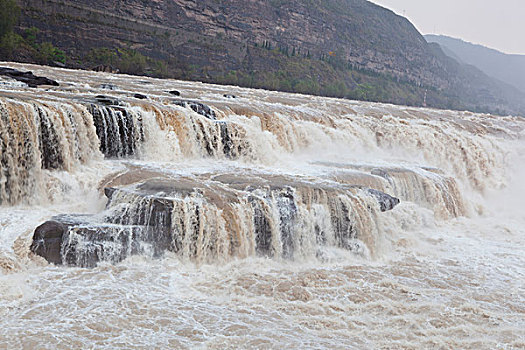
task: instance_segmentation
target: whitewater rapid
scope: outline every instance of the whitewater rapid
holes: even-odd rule
[[[0,145],[2,170],[0,185],[0,348],[68,349],[73,348],[251,348],[366,349],[387,348],[419,349],[424,348],[525,349],[525,216],[523,209],[525,164],[524,121],[521,117],[504,117],[350,101],[178,81],[78,71],[9,63],[11,67],[59,80],[61,87],[30,89],[9,80],[0,85]],[[90,269],[52,265],[29,251],[35,228],[57,214],[100,214],[107,210],[103,189],[109,185],[117,188],[159,177],[198,189],[197,195],[171,194],[181,206],[176,217],[187,215],[189,205],[206,207],[205,216],[189,217],[175,232],[187,231],[188,221],[197,222],[202,240],[180,242],[182,248],[153,258],[145,251],[116,264],[105,261]],[[266,207],[271,245],[262,255],[254,217]],[[397,207],[383,212],[364,189],[377,189],[400,199]],[[347,214],[354,225],[350,240],[341,244],[333,217]],[[196,101],[212,108],[214,117],[204,116],[168,94],[176,88],[185,100]],[[288,206],[294,208],[294,229],[284,226]],[[95,98],[98,94],[119,102],[108,107]],[[353,210],[351,215],[342,210],[336,199]],[[294,194],[278,197],[283,188],[290,188]],[[292,245],[285,244],[286,234],[295,237]],[[133,98],[134,93],[144,94],[148,99]],[[254,206],[251,195],[261,200]]]

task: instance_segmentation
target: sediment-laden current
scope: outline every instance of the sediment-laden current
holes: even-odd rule
[[[524,118],[507,117],[386,105],[151,78],[67,70],[19,64],[4,64],[20,70],[31,70],[59,82],[60,86],[31,88],[7,79],[0,80],[0,349],[136,348],[290,348],[333,349],[422,348],[517,349],[525,347],[525,216],[523,210],[525,163]]]

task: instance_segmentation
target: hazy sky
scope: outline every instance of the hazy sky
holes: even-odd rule
[[[442,34],[458,38],[471,42],[484,45],[508,53],[525,54],[525,0],[369,0],[375,3],[388,8],[401,15],[406,17],[424,34]]]

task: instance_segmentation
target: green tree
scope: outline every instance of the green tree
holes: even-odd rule
[[[119,59],[119,67],[122,72],[130,74],[137,74],[139,75],[144,74],[147,63],[147,58],[141,54],[137,51],[128,49],[118,49]]]
[[[66,57],[64,51],[60,50],[55,47],[49,42],[44,42],[38,46],[38,52],[36,57],[39,62],[43,64],[51,64],[55,62],[59,62],[64,63],[66,62]]]
[[[36,46],[37,38],[38,33],[39,35],[40,30],[37,28],[33,26],[33,27],[26,29],[24,33],[24,36],[28,44],[34,47]]]
[[[10,60],[14,51],[25,43],[22,37],[12,32],[7,33],[7,34],[0,38],[0,58]]]
[[[0,0],[0,38],[4,37],[7,34],[11,33],[14,27],[18,20],[20,13],[20,9],[17,4],[15,0]]]

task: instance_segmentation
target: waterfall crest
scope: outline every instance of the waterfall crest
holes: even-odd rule
[[[52,196],[45,187],[47,179],[58,172],[73,173],[81,166],[95,167],[99,164],[112,164],[124,169],[106,178],[97,179],[107,198],[106,210],[94,215],[59,215],[37,229],[32,249],[52,262],[81,266],[93,266],[100,261],[118,262],[135,253],[155,257],[170,251],[188,260],[206,263],[256,255],[288,259],[311,257],[322,259],[327,246],[375,257],[383,237],[384,215],[400,203],[410,203],[430,211],[440,220],[476,214],[480,207],[476,201],[488,190],[505,186],[507,154],[506,142],[523,137],[524,122],[518,118],[390,106],[242,89],[240,98],[226,100],[217,89],[186,82],[186,98],[170,98],[166,81],[153,81],[148,85],[141,85],[125,75],[116,83],[131,89],[140,89],[149,98],[138,100],[126,89],[116,89],[109,95],[100,95],[96,88],[105,76],[57,72],[73,84],[71,88],[56,88],[30,95],[17,86],[0,93],[0,206],[39,202]]]

